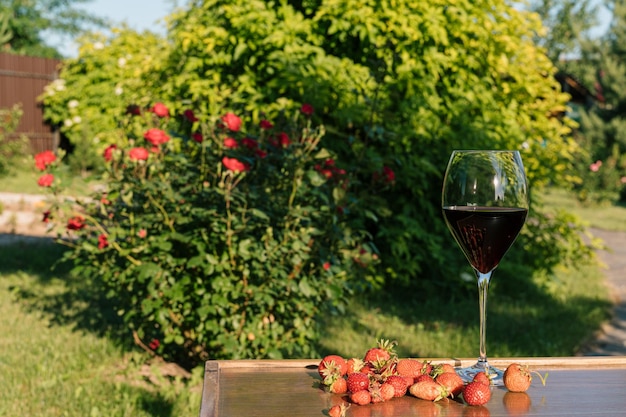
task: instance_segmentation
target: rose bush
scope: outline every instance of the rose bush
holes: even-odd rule
[[[58,241],[72,247],[67,256],[74,264],[73,272],[101,283],[142,346],[188,367],[210,358],[270,358],[315,356],[316,316],[341,307],[342,301],[377,259],[364,231],[352,222],[351,213],[360,207],[351,192],[350,176],[321,144],[325,129],[311,123],[312,106],[282,112],[277,120],[244,121],[232,111],[221,117],[194,114],[190,109],[175,117],[164,103],[150,108],[129,110],[121,122],[126,135],[106,148],[102,156],[108,166],[101,179],[104,188],[86,200],[62,200],[60,186],[51,187],[54,197],[44,219],[58,232]],[[42,176],[52,175],[60,160],[48,152],[34,158]]]

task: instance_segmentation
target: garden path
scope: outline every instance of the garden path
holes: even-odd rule
[[[599,251],[599,256],[606,266],[605,272],[606,282],[609,287],[614,303],[612,318],[601,327],[595,338],[577,354],[584,356],[603,356],[626,355],[626,232],[621,232],[593,229],[592,233],[603,240],[608,250]],[[46,236],[46,225],[41,220],[46,207],[46,195],[25,195],[0,192],[0,245],[13,242],[17,239],[22,240],[53,240],[50,236]]]

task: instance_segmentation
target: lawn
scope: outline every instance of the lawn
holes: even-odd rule
[[[0,328],[2,340],[0,415],[79,416],[192,416],[198,414],[201,399],[202,369],[197,369],[190,380],[146,376],[158,374],[158,364],[147,366],[151,358],[132,343],[132,339],[115,316],[110,314],[109,304],[88,277],[72,278],[65,267],[50,268],[65,248],[51,243],[31,243],[5,245],[0,252]],[[490,293],[487,344],[489,356],[565,356],[575,354],[603,320],[607,319],[608,297],[600,270],[594,266],[559,270],[551,276],[521,271],[513,274],[503,263],[501,271],[496,271]],[[427,357],[475,357],[478,349],[478,312],[476,291],[467,285],[460,285],[457,293],[441,295],[439,299],[423,299],[417,294],[393,291],[353,299],[344,314],[324,318],[320,353],[337,353],[347,356],[359,356],[380,337],[398,341],[400,356]],[[626,224],[626,208],[591,208],[579,207],[589,225],[600,228],[604,210],[616,211],[611,222]],[[545,198],[551,204],[572,207],[572,200],[557,192]],[[577,323],[573,327],[562,323]]]

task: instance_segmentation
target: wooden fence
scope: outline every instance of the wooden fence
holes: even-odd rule
[[[0,109],[12,108],[16,103],[21,106],[23,113],[16,134],[22,134],[29,138],[32,152],[36,153],[45,150],[53,150],[59,145],[58,132],[51,126],[45,123],[43,119],[43,109],[37,99],[43,92],[45,86],[58,77],[58,68],[61,61],[47,58],[31,57],[0,53]]]

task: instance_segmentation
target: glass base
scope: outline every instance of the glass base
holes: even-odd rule
[[[497,368],[491,366],[486,362],[477,361],[477,363],[471,366],[462,368],[456,368],[456,373],[462,378],[464,382],[471,382],[476,374],[482,372],[487,372],[490,377],[492,385],[497,386],[503,386],[503,373],[505,372]]]

